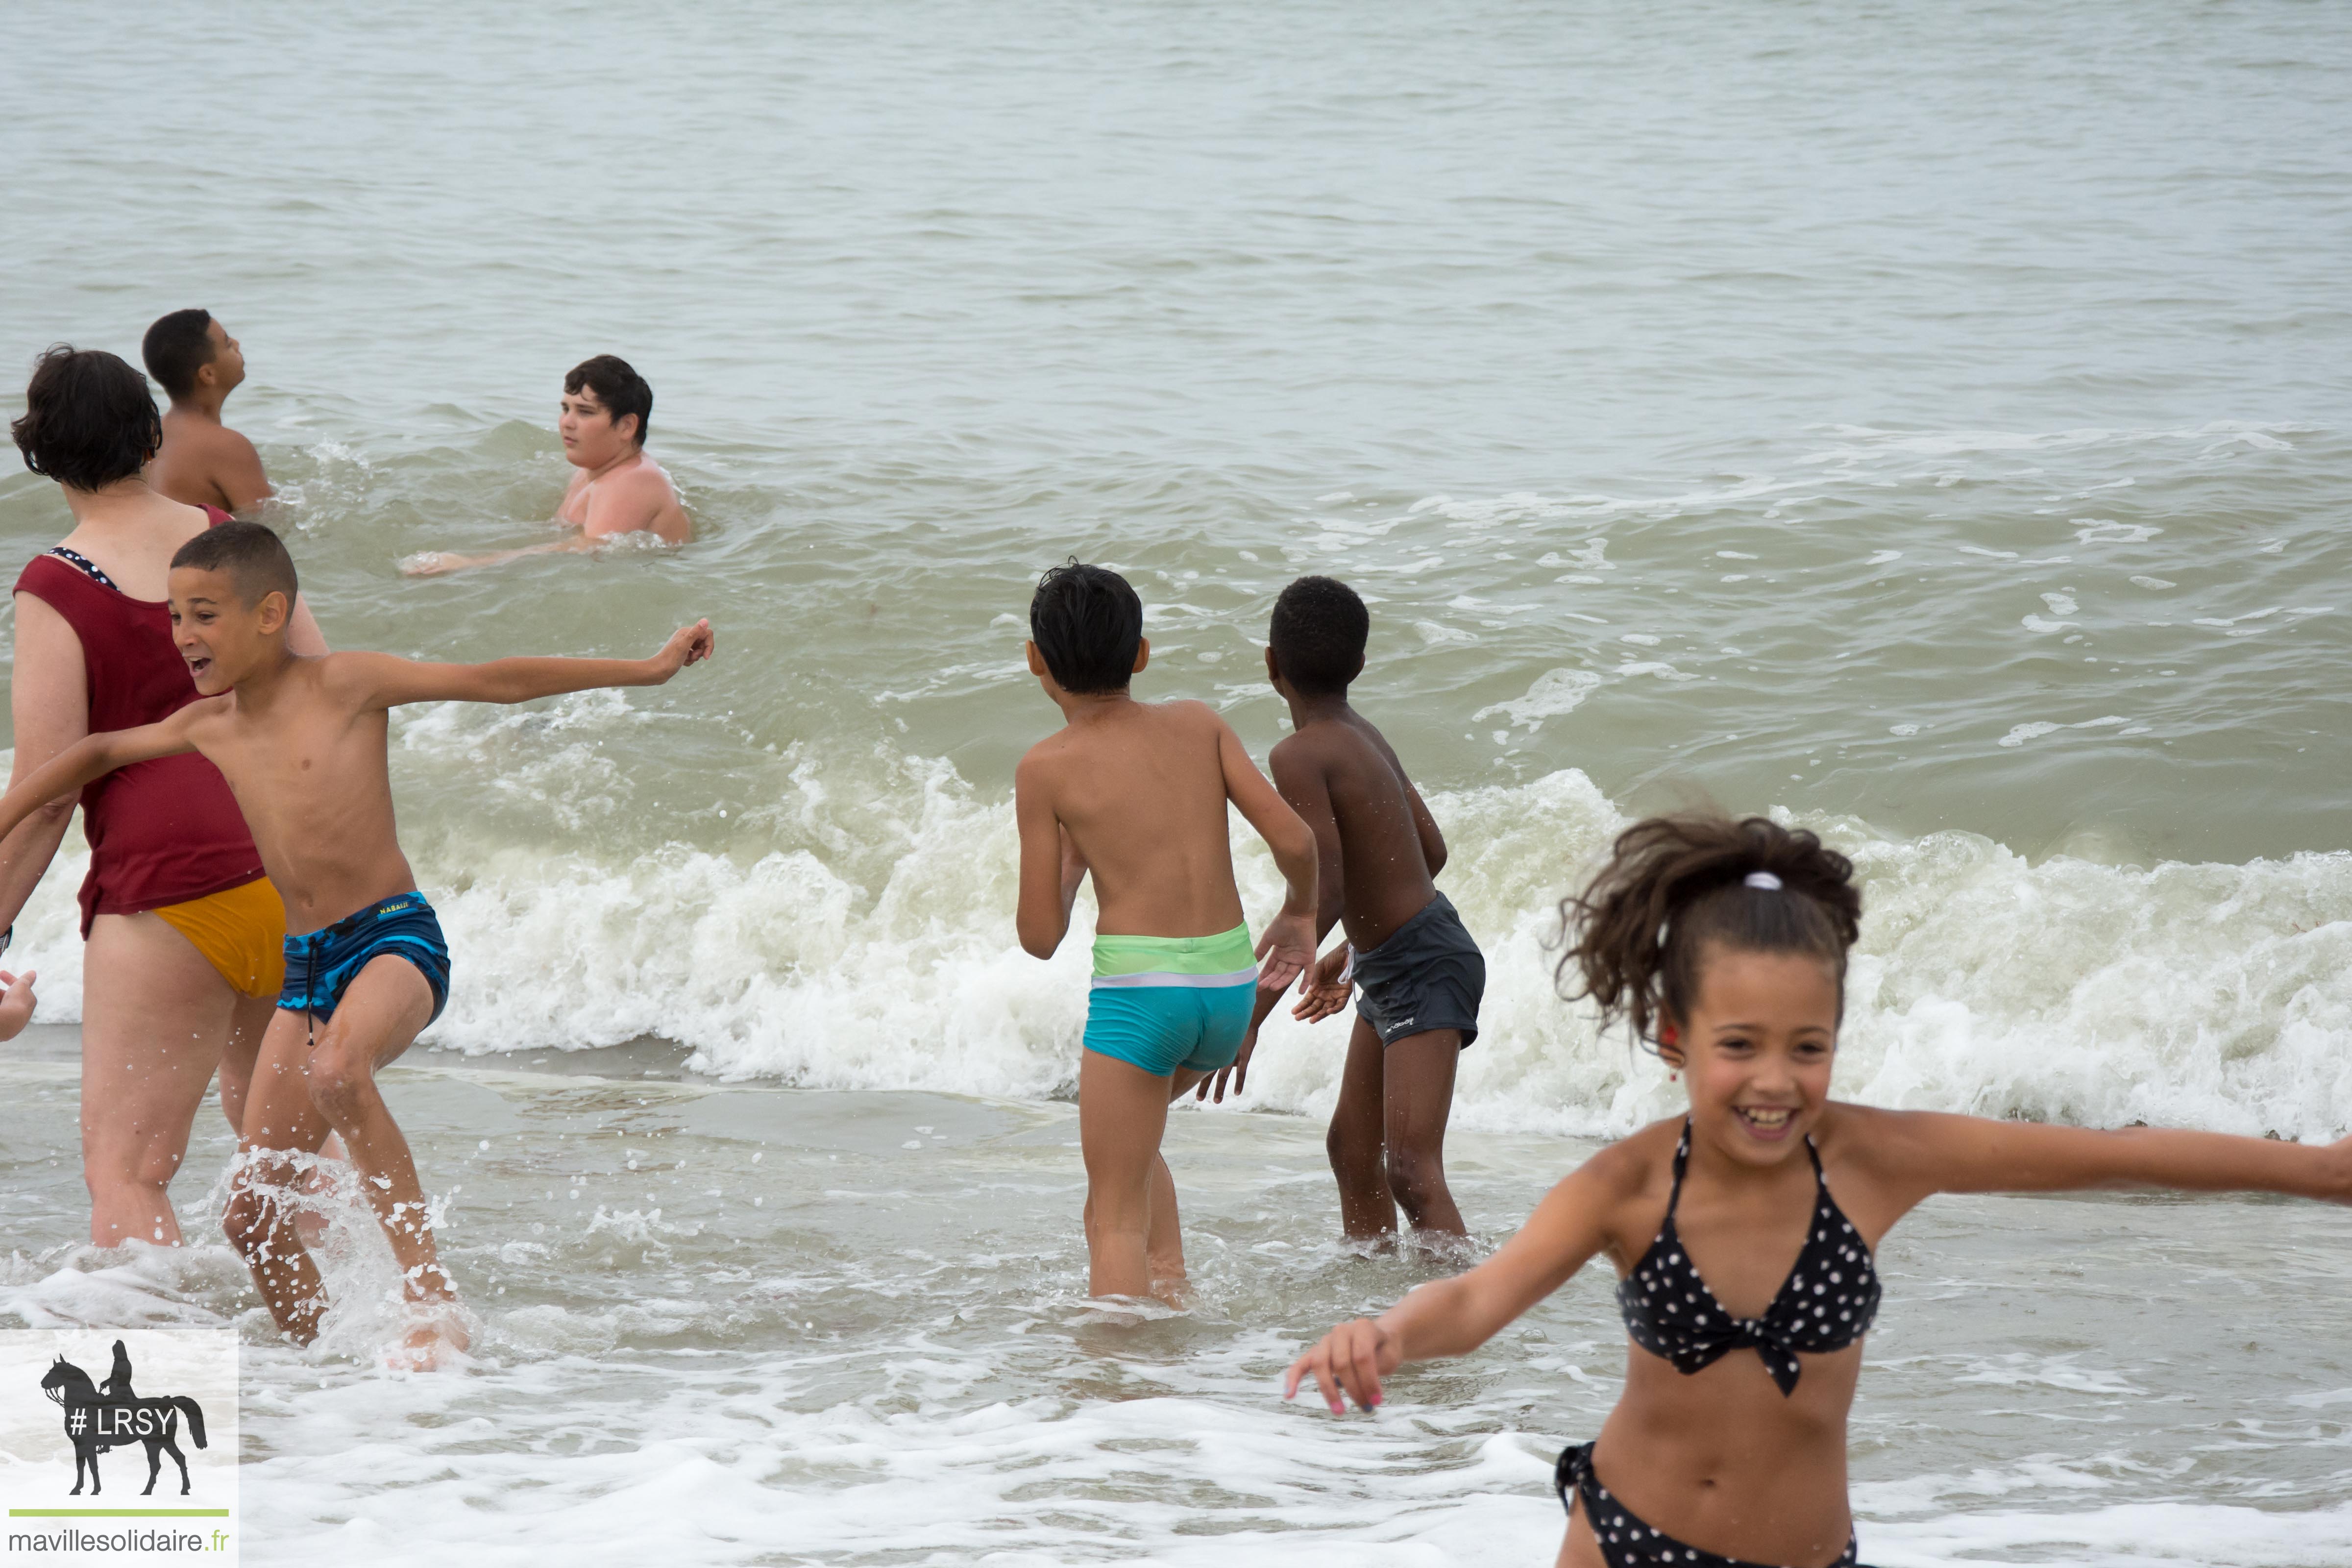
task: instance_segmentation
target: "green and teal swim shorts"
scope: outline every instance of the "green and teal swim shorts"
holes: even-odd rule
[[[1190,938],[1098,935],[1094,943],[1094,977],[1084,1047],[1129,1063],[1161,1077],[1181,1069],[1207,1072],[1231,1065],[1245,1035],[1253,1010],[1257,968],[1245,923],[1216,935]]]

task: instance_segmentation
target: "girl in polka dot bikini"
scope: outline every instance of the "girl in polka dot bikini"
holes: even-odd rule
[[[1688,1084],[1689,1111],[1605,1148],[1555,1186],[1522,1230],[1477,1269],[1417,1289],[1381,1317],[1342,1324],[1288,1369],[1286,1398],[1311,1376],[1333,1412],[1381,1402],[1381,1379],[1405,1363],[1468,1353],[1601,1254],[1613,1264],[1632,1350],[1622,1398],[1597,1437],[1561,1455],[1556,1479],[1570,1517],[1559,1568],[1843,1568],[1856,1562],[1847,1495],[1845,1427],[1879,1291],[1872,1252],[1901,1216],[1935,1192],[2042,1192],[2127,1184],[2273,1192],[2352,1203],[2352,1139],[2324,1147],[2176,1130],[2102,1131],[1864,1107],[1828,1099],[1848,953],[1862,907],[1850,863],[1806,833],[1763,819],[1691,816],[1644,820],[1621,836],[1609,866],[1561,910],[1572,944],[1560,969],[1611,1022],[1622,1016]]]

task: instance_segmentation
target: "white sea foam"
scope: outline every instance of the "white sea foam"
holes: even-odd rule
[[[943,763],[915,765],[886,835],[899,849],[868,882],[842,868],[845,856],[804,847],[748,861],[678,847],[617,864],[510,850],[418,866],[457,954],[453,998],[429,1039],[472,1054],[570,1048],[657,1035],[690,1046],[698,1071],[840,1089],[928,1089],[1005,1097],[1055,1096],[1072,1088],[1086,1004],[1089,900],[1058,955],[1040,964],[1013,938],[1015,837],[1009,804],[968,789]],[[2317,1138],[2352,1126],[2352,853],[2312,853],[2242,865],[2112,866],[2059,857],[2038,864],[1972,833],[1889,840],[1851,822],[1830,825],[1832,838],[1857,858],[1867,903],[1842,1055],[1840,1091],[1878,1103],[2116,1124],[2136,1120]],[[1463,1061],[1457,1114],[1485,1128],[1617,1133],[1672,1106],[1663,1070],[1552,993],[1554,906],[1625,820],[1582,773],[1570,769],[1521,784],[1436,794],[1431,801],[1454,852],[1442,882],[1486,950],[1490,973],[1479,1042]],[[1321,1115],[1335,1097],[1345,1026],[1303,1026],[1279,1012],[1268,1025],[1251,1081],[1250,1104]],[[19,926],[19,960],[42,969],[42,1019],[78,1017],[80,952],[70,906],[79,867],[60,859]],[[1237,830],[1236,855],[1254,921],[1277,903],[1280,885],[1261,846]],[[814,784],[798,804],[814,843],[847,844],[835,805]],[[1519,723],[1540,719],[1580,683],[1569,679],[1502,706]],[[2057,731],[2046,722],[2017,726],[2004,744]],[[2127,721],[2110,714],[2072,727],[2116,730]]]
[[[1559,668],[1538,677],[1523,697],[1481,709],[1473,714],[1472,722],[1481,722],[1497,715],[1507,716],[1516,726],[1532,730],[1539,727],[1546,719],[1572,712],[1601,682],[1601,678],[1592,671]]]

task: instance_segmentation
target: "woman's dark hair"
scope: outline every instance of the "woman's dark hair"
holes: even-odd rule
[[[162,444],[162,421],[144,377],[115,354],[56,344],[37,360],[26,394],[26,411],[9,428],[29,470],[74,489],[91,491],[139,474]]]
[[[615,355],[599,354],[581,363],[565,374],[563,390],[575,395],[584,388],[592,392],[615,426],[624,416],[635,414],[638,421],[633,440],[641,447],[646,444],[654,396],[649,384],[628,363]]]
[[[1034,595],[1030,613],[1032,637],[1055,682],[1073,694],[1114,692],[1129,688],[1142,632],[1143,616],[1139,596],[1121,575],[1106,568],[1072,560],[1045,571]]]
[[[1807,830],[1788,828],[1766,817],[1694,814],[1644,819],[1618,836],[1610,861],[1583,891],[1562,901],[1561,913],[1568,947],[1557,972],[1563,995],[1597,1001],[1604,1027],[1622,1016],[1640,1040],[1650,1041],[1660,1020],[1686,1018],[1698,995],[1700,962],[1710,946],[1732,951],[1811,954],[1832,965],[1838,979],[1841,1016],[1847,952],[1857,938],[1862,901],[1850,862]],[[1758,872],[1778,879],[1778,889],[1748,882]]]
[[[1344,694],[1362,667],[1369,630],[1369,613],[1360,597],[1345,584],[1327,576],[1310,575],[1298,578],[1282,591],[1273,609],[1268,640],[1284,679],[1304,695]]]

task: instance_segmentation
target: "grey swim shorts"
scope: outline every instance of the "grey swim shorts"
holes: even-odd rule
[[[1356,955],[1353,976],[1359,987],[1357,1012],[1373,1027],[1384,1047],[1408,1036],[1438,1029],[1459,1029],[1465,1048],[1478,1035],[1477,1013],[1486,978],[1483,956],[1448,899],[1440,891],[1423,908],[1372,951]]]

